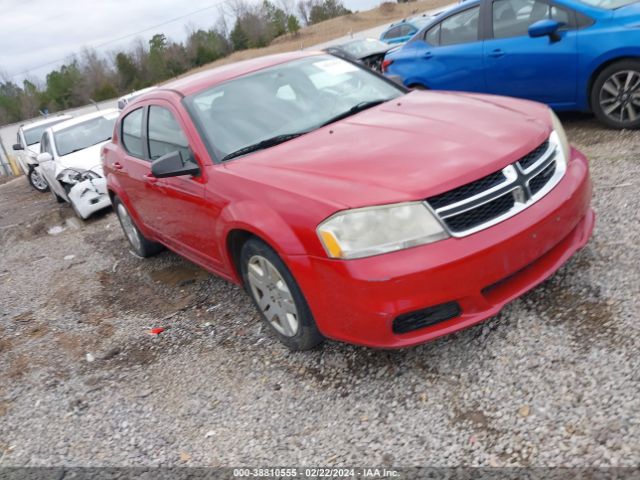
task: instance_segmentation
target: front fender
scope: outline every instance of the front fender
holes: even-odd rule
[[[216,238],[225,239],[219,243],[220,255],[230,272],[235,272],[231,253],[227,247],[227,240],[231,232],[235,230],[242,230],[250,233],[260,238],[273,248],[281,257],[292,255],[299,255],[307,253],[302,241],[288,222],[283,219],[281,215],[267,205],[253,200],[246,200],[235,203],[228,204],[221,212],[216,228]]]

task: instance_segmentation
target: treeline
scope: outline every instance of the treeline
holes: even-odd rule
[[[310,25],[351,12],[345,8],[340,0],[297,0],[279,0],[281,6],[276,6],[268,0],[264,0],[262,4],[252,5],[243,0],[237,0],[229,7],[231,11],[223,12],[216,26],[206,30],[191,30],[184,42],[173,42],[163,34],[156,34],[146,44],[141,40],[135,41],[127,51],[113,52],[105,58],[93,50],[85,49],[59,68],[48,73],[44,83],[31,79],[24,80],[21,87],[9,79],[0,79],[0,124],[11,123],[38,116],[41,111],[54,112],[87,104],[91,101],[107,100],[179,75],[193,68],[215,61],[235,51],[266,46],[277,37],[287,34],[297,35],[302,25]],[[236,19],[230,30],[224,19],[228,16]]]

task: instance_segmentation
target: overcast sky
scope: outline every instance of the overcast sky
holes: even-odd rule
[[[113,50],[126,49],[138,36],[146,42],[154,33],[163,32],[172,40],[181,41],[185,38],[188,25],[198,28],[208,28],[216,24],[219,14],[220,4],[233,0],[88,0],[82,1],[64,0],[0,0],[0,79],[9,76],[15,83],[21,83],[25,75],[43,81],[47,73],[58,66],[74,53],[79,53],[83,47],[96,47],[103,55]],[[364,10],[378,5],[381,0],[342,0],[346,7],[355,10]],[[254,2],[262,0],[248,0]]]

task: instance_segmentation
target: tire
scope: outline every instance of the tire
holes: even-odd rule
[[[160,244],[149,240],[143,235],[135,224],[127,209],[118,197],[113,197],[113,205],[124,233],[135,254],[141,257],[149,257],[155,255],[165,248]]]
[[[34,189],[42,193],[49,191],[49,187],[46,181],[37,171],[33,166],[29,166],[29,172],[27,176],[30,184]]]
[[[50,189],[52,195],[58,204],[59,203],[65,203],[65,200],[61,197],[52,189]]]
[[[250,239],[242,247],[240,257],[240,265],[244,286],[267,326],[274,333],[278,340],[291,350],[298,351],[310,350],[323,342],[324,338],[317,328],[315,321],[307,303],[295,279],[277,253],[270,247],[258,239]]]
[[[621,129],[640,129],[640,60],[622,60],[607,67],[596,77],[590,93],[591,107],[598,120],[610,128]]]

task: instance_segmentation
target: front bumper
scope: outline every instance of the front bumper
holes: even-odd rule
[[[74,208],[81,218],[85,219],[95,212],[104,208],[109,207],[111,203],[106,187],[106,179],[104,177],[90,180],[85,180],[74,185],[68,192],[68,197]]]
[[[306,297],[319,329],[327,337],[347,342],[375,347],[394,348],[416,345],[470,326],[496,315],[508,302],[520,296],[546,279],[562,266],[575,252],[585,246],[594,229],[595,215],[590,207],[591,189],[587,159],[573,148],[565,176],[551,192],[522,212],[496,225],[464,238],[452,238],[431,244],[368,258],[344,261],[305,256],[287,256],[286,260]],[[457,317],[406,333],[393,333],[393,321],[398,316],[453,301],[459,304],[461,312]]]

